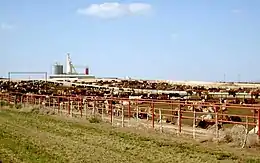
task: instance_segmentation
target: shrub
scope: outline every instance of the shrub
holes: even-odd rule
[[[31,109],[31,112],[35,114],[39,114],[40,112],[40,108],[39,107],[35,107]]]
[[[22,104],[16,104],[15,107],[17,109],[21,109],[22,108]]]
[[[99,118],[95,117],[91,117],[89,120],[90,123],[100,123],[101,121]]]
[[[0,101],[0,106],[8,106],[8,103],[5,101]]]

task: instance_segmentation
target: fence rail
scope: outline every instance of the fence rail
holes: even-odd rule
[[[136,125],[141,124],[145,125],[151,128],[158,129],[162,132],[165,131],[172,131],[178,134],[191,134],[195,138],[198,136],[205,134],[206,131],[195,127],[199,120],[203,120],[203,117],[198,117],[201,115],[206,113],[199,112],[194,109],[197,105],[189,103],[175,101],[173,100],[155,100],[139,99],[111,98],[95,97],[85,96],[87,97],[79,96],[52,96],[40,95],[24,94],[20,95],[4,94],[0,94],[1,108],[2,106],[2,101],[12,105],[21,105],[25,107],[31,105],[36,105],[48,107],[59,114],[65,114],[71,116],[87,117],[90,115],[97,115],[101,116],[102,120],[108,121],[113,125],[117,125],[119,124],[123,127],[128,125],[132,125],[134,121]],[[260,136],[260,130],[259,132],[260,124],[256,122],[260,119],[260,105],[248,105],[244,106],[233,104],[226,105],[227,109],[229,113],[224,113],[221,109],[221,104],[217,103],[203,103],[204,107],[214,107],[214,112],[210,114],[214,117],[210,120],[206,121],[216,125],[215,136],[218,137],[219,130],[218,125],[221,124],[225,127],[231,124],[236,124],[245,125],[247,130],[254,128],[257,132],[258,136]],[[242,122],[233,121],[229,119],[225,119],[226,116],[241,117]],[[194,108],[190,111],[188,107]]]

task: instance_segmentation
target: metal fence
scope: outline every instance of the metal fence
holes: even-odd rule
[[[80,117],[99,116],[103,121],[107,121],[114,125],[119,125],[123,127],[128,126],[137,126],[141,124],[146,127],[158,130],[161,132],[173,132],[177,134],[187,134],[191,135],[195,138],[201,136],[206,135],[207,131],[196,127],[197,122],[203,119],[199,116],[206,113],[196,111],[196,105],[180,101],[166,100],[132,99],[134,100],[119,98],[87,97],[79,96],[53,96],[25,94],[21,95],[0,94],[0,101],[1,103],[0,107],[3,107],[3,101],[9,105],[26,107],[31,106],[42,106],[46,109],[49,109],[58,114],[72,116]],[[206,121],[215,125],[215,137],[219,137],[219,131],[218,124],[224,124],[224,127],[230,127],[230,124],[237,124],[244,125],[247,131],[255,127],[260,137],[260,131],[256,128],[260,128],[260,124],[256,122],[260,119],[260,105],[251,105],[241,106],[243,105],[230,104],[226,106],[230,113],[224,113],[221,109],[222,104],[218,103],[204,103],[204,107],[210,107],[214,108],[214,113],[212,113],[213,119]],[[242,122],[237,122],[225,119],[225,116],[234,116],[242,118]],[[232,110],[236,110],[236,112],[232,114]]]

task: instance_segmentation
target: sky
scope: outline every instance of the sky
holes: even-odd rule
[[[70,53],[74,65],[79,68],[78,72],[83,72],[82,66],[89,66],[90,74],[100,77],[124,77],[128,76],[133,78],[152,79],[179,80],[222,81],[253,81],[260,80],[259,66],[260,56],[260,17],[260,0],[142,0],[138,1],[128,0],[111,1],[93,0],[44,0],[40,1],[30,0],[0,0],[0,76],[5,76],[10,72],[52,72],[52,66],[56,61],[65,65],[66,53]]]

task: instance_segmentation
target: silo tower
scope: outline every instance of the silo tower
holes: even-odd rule
[[[53,74],[55,75],[59,75],[63,74],[63,65],[58,63],[55,63],[54,65],[54,69]]]

